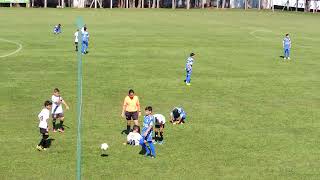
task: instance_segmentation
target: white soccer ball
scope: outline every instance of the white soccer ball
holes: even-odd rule
[[[102,145],[101,143],[101,150],[105,150],[104,151],[108,149],[108,147],[109,147],[107,143],[103,143]]]

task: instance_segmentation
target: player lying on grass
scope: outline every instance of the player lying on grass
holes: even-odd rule
[[[159,143],[159,144],[163,144],[164,141],[163,134],[165,126],[165,117],[161,114],[154,114],[155,122],[154,132],[155,132],[154,140],[155,140],[154,144]],[[159,138],[159,134],[160,132],[160,136]]]
[[[289,60],[290,60],[290,56],[291,44],[291,40],[289,36],[289,34],[286,34],[284,39],[283,40],[284,57],[284,60],[288,59]]]
[[[54,29],[54,34],[60,34],[62,32],[61,29],[61,24],[59,24],[55,26]]]
[[[154,122],[154,117],[152,114],[152,108],[153,107],[149,106],[145,108],[145,113],[143,125],[142,134],[142,138],[140,142],[141,146],[145,149],[146,153],[145,155],[148,156],[152,157],[150,158],[155,158],[156,156],[155,152],[155,148],[152,141],[152,137]]]
[[[64,123],[64,114],[62,104],[65,105],[65,106],[68,111],[69,107],[65,101],[60,95],[60,90],[57,88],[55,88],[53,92],[52,99],[53,104],[52,109],[52,115],[53,121],[52,119],[53,127],[53,132],[57,132],[56,120],[59,119],[60,121],[60,123],[58,127],[58,131],[60,132],[64,132],[63,121]]]
[[[170,122],[174,124],[184,124],[186,119],[186,113],[182,107],[175,107],[170,114],[171,119]]]
[[[38,114],[39,124],[40,132],[42,136],[42,138],[40,142],[37,146],[36,148],[40,151],[42,150],[46,150],[46,149],[48,146],[48,139],[49,135],[48,130],[48,121],[50,117],[50,111],[52,107],[52,102],[48,101],[45,101],[44,103],[44,107],[40,113]]]
[[[133,127],[133,131],[128,134],[127,138],[127,142],[124,144],[128,144],[134,146],[138,146],[140,145],[140,141],[142,138],[142,137],[139,133],[140,129],[139,131],[139,126],[135,125]]]

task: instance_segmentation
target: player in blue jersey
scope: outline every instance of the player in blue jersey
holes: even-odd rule
[[[145,113],[143,125],[142,132],[142,138],[140,142],[141,146],[145,149],[146,153],[146,156],[150,156],[151,158],[155,158],[156,156],[155,152],[155,148],[152,141],[152,136],[154,123],[155,119],[153,115],[152,114],[152,108],[153,107],[149,106],[145,108]]]
[[[60,34],[62,32],[61,29],[61,24],[59,24],[55,26],[54,29],[54,34]]]
[[[194,61],[195,55],[194,53],[191,53],[189,57],[187,58],[186,67],[185,66],[186,72],[186,79],[184,81],[188,86],[192,84],[189,82],[191,82],[192,66]]]
[[[286,34],[284,39],[283,40],[284,56],[284,60],[288,59],[289,61],[290,59],[290,54],[291,44],[291,40],[289,36],[289,34]]]
[[[87,53],[89,38],[89,33],[87,31],[87,27],[85,27],[83,28],[82,37],[82,54],[86,54]]]
[[[171,119],[170,122],[174,124],[184,124],[186,119],[186,113],[182,107],[175,107],[170,114]]]

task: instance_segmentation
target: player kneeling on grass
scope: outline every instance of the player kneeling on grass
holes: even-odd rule
[[[55,26],[54,29],[54,34],[60,34],[62,32],[61,29],[61,24],[59,24]]]
[[[154,114],[155,122],[155,126],[154,130],[155,134],[154,139],[155,140],[154,144],[159,143],[159,144],[163,144],[163,139],[164,141],[163,135],[165,124],[165,117],[161,114]],[[159,134],[160,132],[160,136],[159,138]]]
[[[67,104],[60,95],[60,90],[57,88],[55,88],[52,96],[53,107],[52,108],[52,115],[53,121],[52,119],[53,127],[53,132],[57,132],[56,120],[59,119],[60,121],[59,127],[58,128],[59,132],[64,132],[63,121],[64,123],[64,115],[62,105],[63,103],[68,111],[69,107]]]
[[[152,114],[152,108],[153,107],[149,106],[145,108],[145,113],[143,125],[142,134],[142,138],[140,142],[141,146],[145,149],[146,153],[145,155],[148,156],[152,157],[150,158],[155,158],[156,156],[155,152],[155,148],[152,141],[152,135],[154,123],[154,117]]]
[[[184,124],[186,119],[186,113],[183,108],[179,107],[175,107],[170,114],[171,119],[170,122],[174,124]]]
[[[48,139],[49,135],[48,130],[48,121],[50,117],[50,111],[52,107],[52,102],[48,101],[45,101],[44,106],[44,107],[40,113],[38,115],[39,123],[40,133],[42,134],[42,138],[40,142],[37,146],[36,148],[40,151],[42,150],[46,150],[46,149],[48,146]]]
[[[127,142],[125,143],[133,146],[139,146],[140,142],[140,141],[142,138],[142,137],[139,133],[139,126],[135,125],[133,127],[133,131],[129,133],[127,137]]]

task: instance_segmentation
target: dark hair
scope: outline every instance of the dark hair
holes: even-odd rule
[[[289,34],[288,33],[284,36],[288,36]]]
[[[135,130],[139,131],[139,126],[135,125],[133,126],[133,130]]]
[[[148,106],[144,109],[149,111],[152,112],[152,107],[150,106]]]
[[[61,24],[58,24],[58,26],[61,26]]]
[[[84,27],[85,32],[87,29],[87,27]]]
[[[130,89],[128,93],[129,94],[134,93],[134,90],[132,89]]]
[[[52,103],[52,102],[48,100],[47,100],[44,102],[44,106],[46,107],[53,104]]]
[[[172,112],[174,118],[178,118],[180,115],[179,110],[176,108],[174,108],[174,110]]]
[[[195,53],[191,53],[190,55],[191,57],[195,55]]]
[[[57,87],[56,89],[55,87],[54,92],[60,92],[60,91]]]

